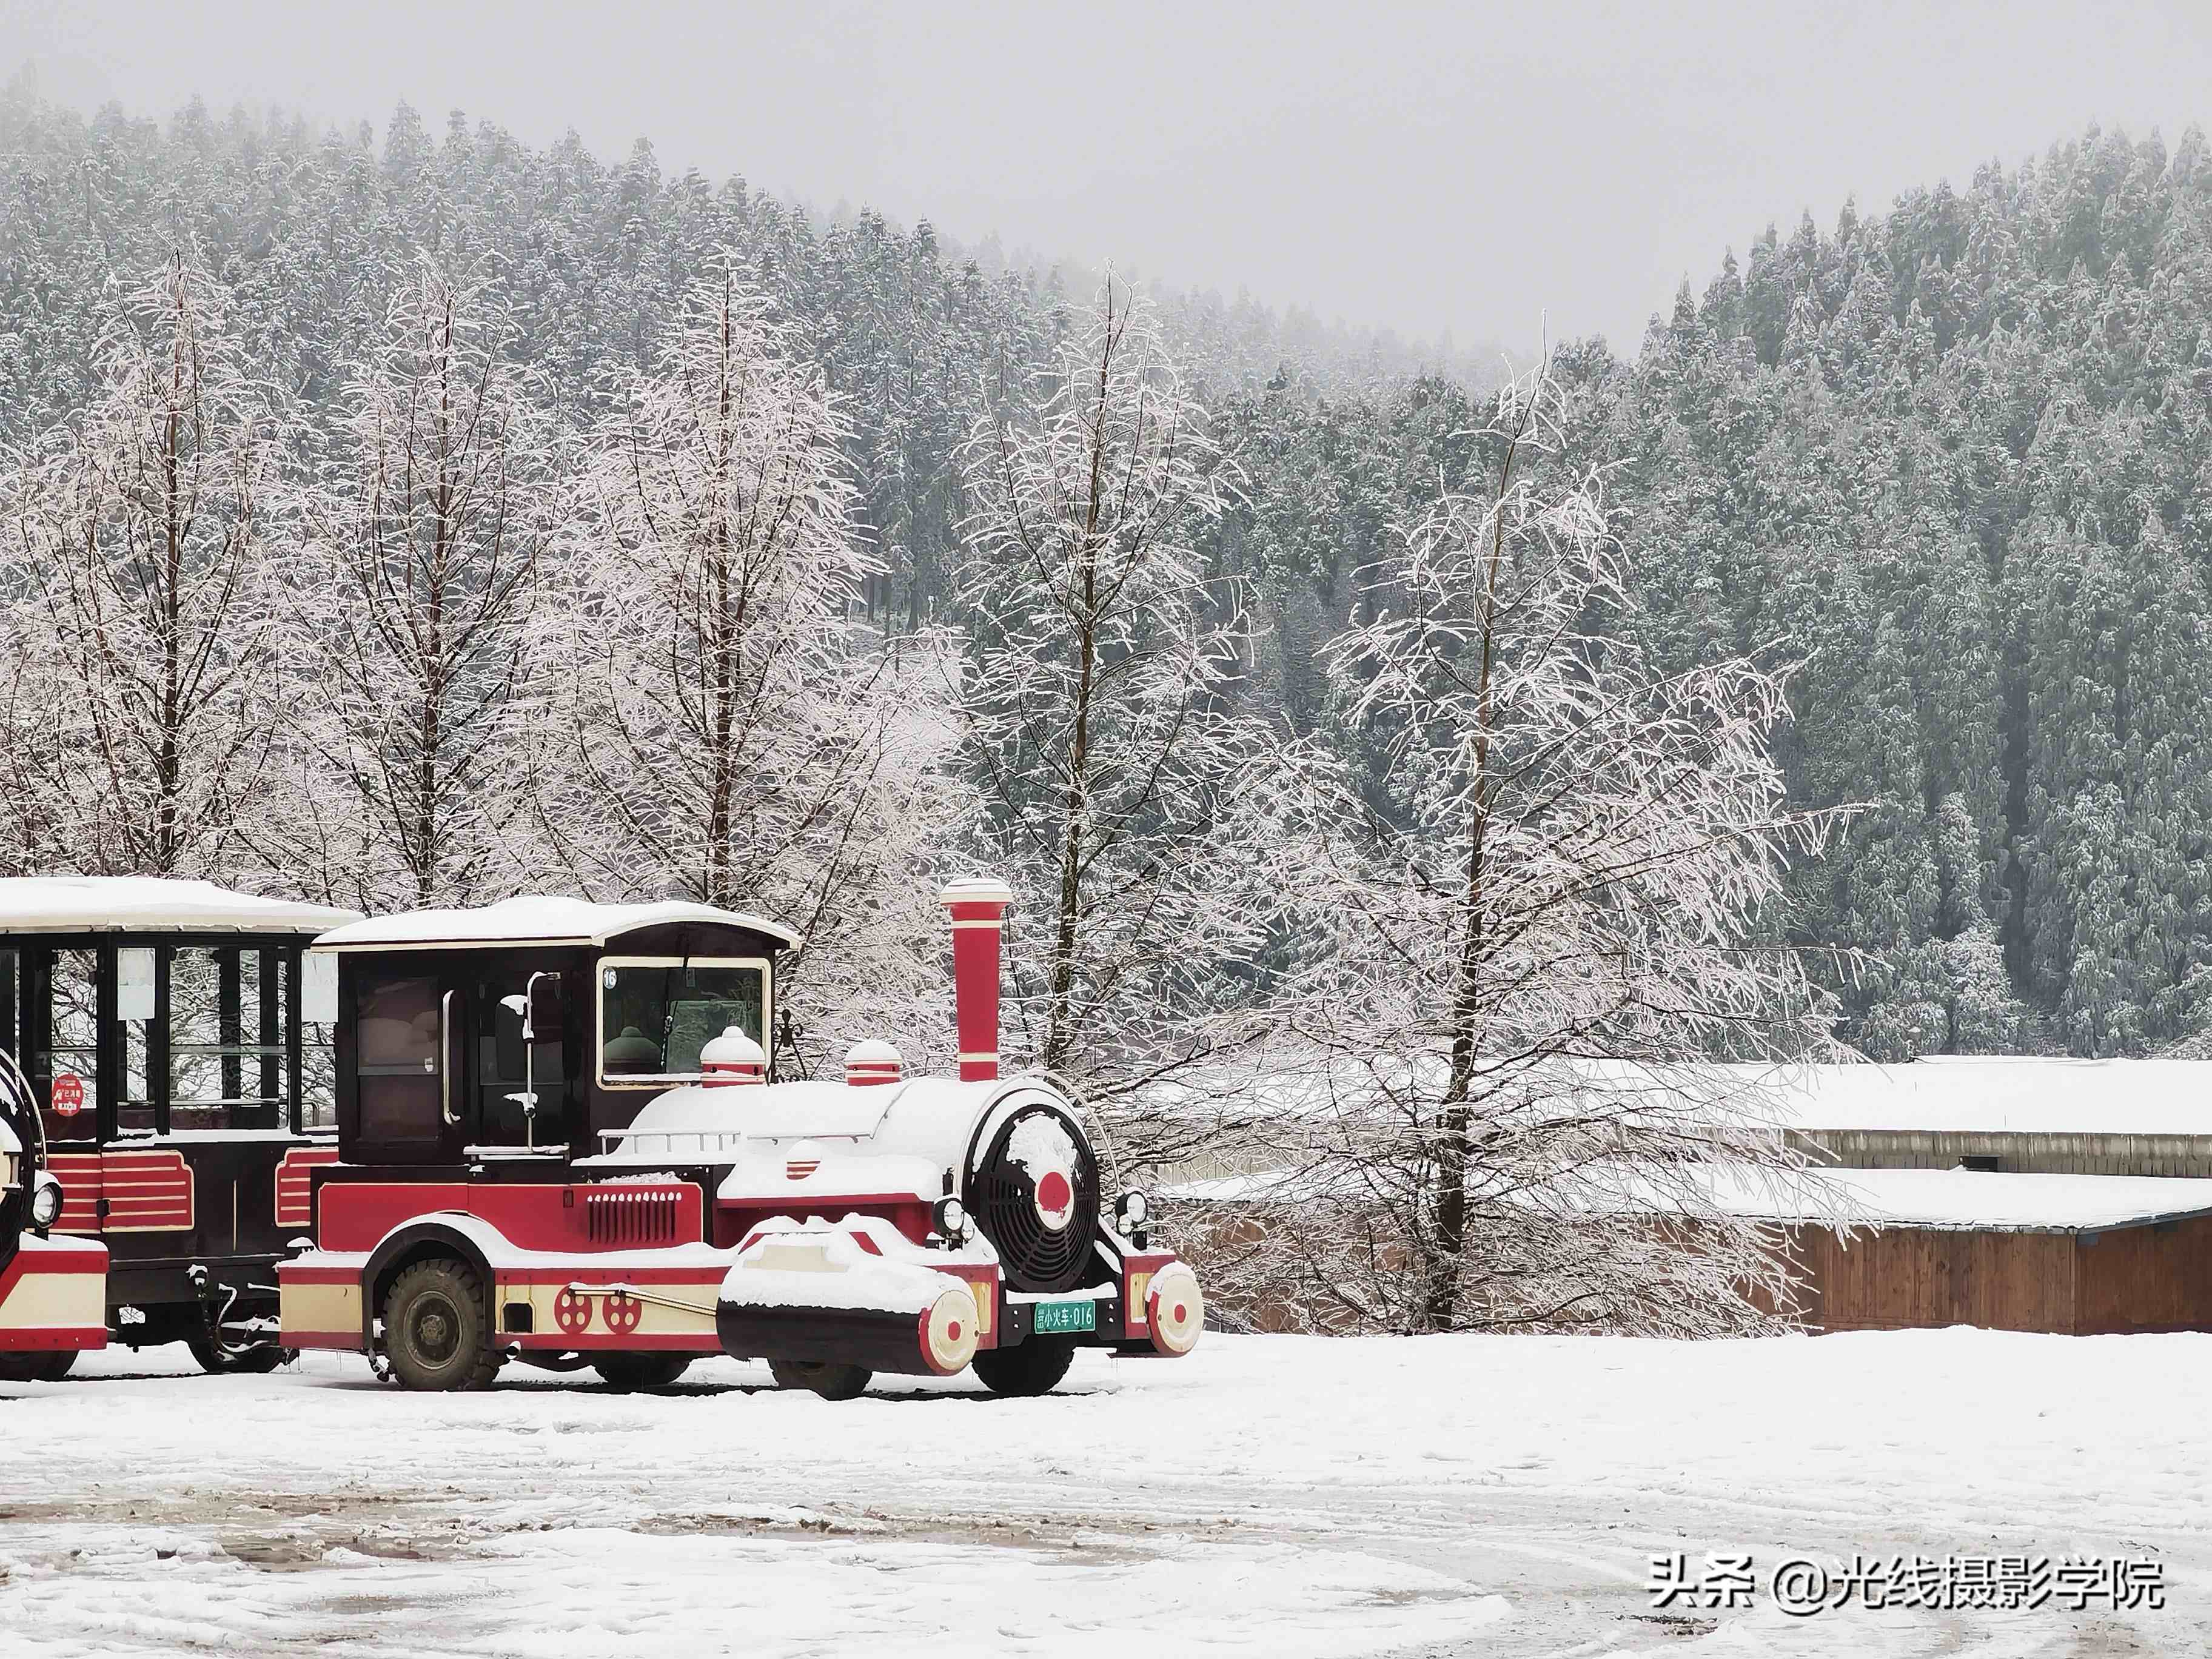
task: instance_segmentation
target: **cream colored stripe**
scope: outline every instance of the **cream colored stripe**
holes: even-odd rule
[[[105,1327],[105,1275],[96,1272],[46,1273],[26,1272],[0,1304],[0,1328],[15,1329],[57,1327]]]

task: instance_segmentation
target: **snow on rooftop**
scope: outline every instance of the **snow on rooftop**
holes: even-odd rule
[[[1791,1127],[1808,1130],[1942,1132],[2212,1136],[2212,1061],[2172,1060],[2087,1060],[2015,1057],[1935,1057],[1900,1065],[1822,1065],[1762,1071],[1778,1116]]]
[[[1818,1220],[1837,1214],[1856,1224],[1978,1231],[2092,1231],[2212,1212],[2212,1179],[1977,1171],[1960,1169],[1846,1169],[1820,1166],[1803,1172],[1804,1192],[1797,1202],[1767,1182],[1743,1177],[1730,1166],[1719,1165],[1711,1185],[1717,1206],[1729,1213],[1779,1221]]]
[[[788,947],[799,945],[799,937],[780,924],[758,916],[684,901],[665,901],[634,904],[604,904],[570,896],[526,896],[475,908],[427,909],[354,921],[323,935],[317,947],[342,950],[388,948],[407,945],[467,945],[507,944],[575,944],[596,945],[642,928],[690,922],[741,928],[764,934]]]
[[[1975,1171],[1960,1169],[1864,1169],[1814,1166],[1792,1176],[1726,1162],[1703,1167],[1693,1177],[1702,1203],[1686,1203],[1679,1169],[1664,1183],[1627,1166],[1588,1165],[1552,1188],[1505,1198],[1553,1214],[1713,1213],[1790,1224],[1918,1227],[1956,1231],[2092,1231],[2212,1213],[2212,1179]],[[1163,1188],[1160,1199],[1205,1204],[1294,1202],[1324,1195],[1332,1183],[1318,1171],[1284,1170],[1194,1180]]]
[[[166,878],[56,876],[0,878],[0,934],[144,931],[314,933],[360,919],[358,911],[235,892],[204,881]]]

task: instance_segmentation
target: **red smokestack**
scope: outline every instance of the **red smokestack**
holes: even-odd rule
[[[977,877],[951,882],[939,896],[950,913],[952,927],[960,1079],[963,1081],[995,1080],[999,1075],[999,999],[1002,916],[1013,898],[1010,889],[996,880]]]

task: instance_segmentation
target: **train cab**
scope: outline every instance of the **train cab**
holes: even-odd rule
[[[600,1133],[626,1127],[647,1099],[674,1085],[700,1079],[705,1045],[733,1027],[765,1043],[774,1008],[775,955],[798,943],[787,930],[765,919],[679,902],[609,906],[576,899],[527,897],[470,910],[431,910],[360,921],[323,935],[313,954],[334,963],[340,1013],[335,1051],[338,1151],[346,1165],[368,1169],[481,1168],[483,1180],[533,1180],[597,1149]]]

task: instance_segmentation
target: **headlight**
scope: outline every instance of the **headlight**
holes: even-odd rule
[[[957,1241],[965,1237],[969,1225],[964,1206],[957,1197],[947,1196],[937,1201],[933,1210],[933,1219],[935,1231],[948,1240]]]
[[[44,1229],[52,1226],[59,1218],[64,1202],[64,1190],[58,1180],[50,1174],[42,1174],[36,1182],[30,1203],[31,1219],[37,1227]]]
[[[1148,1217],[1148,1203],[1140,1192],[1131,1191],[1122,1194],[1117,1201],[1115,1208],[1115,1231],[1126,1236],[1143,1226]]]

